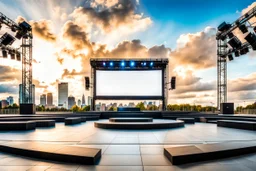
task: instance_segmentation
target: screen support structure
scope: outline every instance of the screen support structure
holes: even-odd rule
[[[92,84],[91,93],[92,100],[91,105],[91,110],[95,112],[95,104],[96,100],[103,100],[106,98],[102,97],[98,97],[97,98],[95,88],[96,90],[96,70],[112,70],[116,71],[127,70],[127,71],[132,70],[137,70],[135,71],[144,70],[161,70],[162,72],[162,94],[161,98],[156,98],[148,96],[140,97],[129,97],[117,98],[113,96],[113,100],[128,100],[126,99],[133,100],[161,100],[162,102],[162,111],[166,110],[166,106],[168,102],[168,86],[167,88],[168,80],[168,63],[169,63],[168,59],[162,58],[164,59],[158,59],[160,58],[154,59],[148,59],[150,58],[144,59],[109,59],[91,58],[90,62],[91,66],[91,86]],[[136,63],[136,67],[125,67],[127,68],[120,67],[119,63],[124,61],[128,62],[132,61]],[[115,63],[113,67],[109,67],[107,66],[111,63]],[[141,65],[145,63],[147,63],[147,65]],[[151,63],[153,64],[151,67]]]

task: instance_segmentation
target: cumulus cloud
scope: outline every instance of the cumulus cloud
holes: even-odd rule
[[[89,39],[89,35],[79,26],[73,22],[71,21],[67,21],[63,27],[62,33],[63,31],[63,36],[64,40],[65,40],[71,44],[72,48],[77,49],[75,50],[80,50],[85,48],[90,49],[91,49],[91,43]]]
[[[106,3],[111,1],[104,1],[97,0],[101,4],[105,4],[105,5],[109,4],[113,5],[111,7],[101,10],[96,9],[98,8],[88,7],[80,7],[76,8],[72,14],[72,15],[76,20],[85,22],[94,25],[99,28],[102,32],[103,33],[109,33],[117,30],[120,29],[127,32],[134,32],[144,30],[149,26],[152,24],[152,20],[148,17],[144,17],[143,14],[136,13],[136,3],[132,0],[119,0],[118,3]]]
[[[195,69],[205,69],[213,67],[217,66],[216,65],[216,40],[215,36],[216,30],[215,28],[206,27],[204,31],[193,34],[184,34],[179,37],[177,41],[177,49],[170,54],[171,56],[171,60],[173,60],[176,66],[182,65],[183,66],[187,66],[191,67]]]
[[[21,81],[21,74],[20,70],[18,70],[14,68],[7,66],[0,66],[0,73],[3,73],[1,74],[0,75],[0,83],[7,82],[9,82],[15,80]]]
[[[228,83],[229,87],[229,91],[231,92],[246,91],[256,90],[256,73],[253,73],[245,77],[232,80],[231,79]]]
[[[91,6],[94,7],[100,6],[107,7],[107,8],[111,7],[115,5],[120,1],[118,0],[95,0],[91,2]]]

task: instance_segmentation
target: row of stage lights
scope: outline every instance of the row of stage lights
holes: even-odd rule
[[[123,61],[117,63],[119,63],[119,66],[124,67],[134,67],[138,66],[138,62],[137,64],[135,61],[130,61],[129,63],[128,61],[129,65],[127,65],[127,62]],[[154,62],[140,62],[139,64],[140,64],[139,66],[141,67],[145,67],[149,66],[152,67],[154,66]],[[116,62],[111,61],[109,62],[104,62],[102,63],[103,67],[114,67]]]
[[[227,42],[231,48],[228,49],[227,56],[229,60],[230,61],[234,60],[233,56],[238,57],[241,55],[244,55],[248,53],[249,51],[249,47],[244,45],[241,41],[237,36],[235,36],[233,32],[230,32],[226,35],[228,36],[221,37],[219,38],[223,41],[228,40]],[[244,38],[247,42],[252,48],[254,50],[256,50],[256,34],[255,36],[256,30],[256,26],[248,26],[245,24],[241,24],[240,26],[238,22],[238,29],[243,33],[241,34],[246,34]],[[231,24],[227,24],[226,22],[223,22],[218,28],[219,33],[225,32],[226,31],[231,28]],[[252,31],[249,30],[250,27]],[[226,57],[225,55],[222,57]]]

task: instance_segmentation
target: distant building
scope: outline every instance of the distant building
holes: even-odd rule
[[[92,101],[92,97],[88,96],[88,105],[90,105],[91,107]]]
[[[1,107],[4,108],[8,106],[9,104],[7,100],[2,100],[1,103]]]
[[[95,111],[100,111],[101,109],[101,103],[97,104],[95,106]]]
[[[86,104],[85,99],[85,97],[83,93],[82,100],[82,105],[85,105]]]
[[[68,109],[71,109],[75,104],[76,106],[75,97],[71,96],[70,96],[68,98]]]
[[[81,106],[81,101],[82,100],[78,99],[78,103],[77,103],[80,108]]]
[[[102,103],[100,111],[106,111],[106,104],[104,103]]]
[[[40,105],[45,106],[46,106],[46,94],[42,94],[40,97]]]
[[[58,106],[61,107],[67,108],[68,106],[67,107],[68,101],[68,83],[62,82],[63,83],[59,83],[58,86]]]
[[[8,105],[13,105],[14,101],[13,97],[12,96],[8,96],[10,97],[7,97],[7,102],[10,104]]]
[[[135,103],[134,102],[130,102],[128,105],[128,107],[135,107]]]
[[[53,106],[53,97],[52,93],[47,93],[47,105],[49,106]]]
[[[32,101],[34,105],[35,103],[35,86],[36,85],[32,84]]]

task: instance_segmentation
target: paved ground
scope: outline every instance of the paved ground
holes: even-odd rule
[[[64,123],[57,123],[55,128],[42,128],[31,131],[13,132],[0,132],[0,141],[36,141],[60,144],[67,144],[79,146],[102,148],[102,158],[96,166],[85,166],[41,160],[11,155],[4,153],[0,153],[0,171],[45,171],[43,170],[52,171],[118,171],[151,171],[193,170],[197,171],[214,170],[251,171],[256,170],[256,154],[248,155],[232,158],[178,166],[172,166],[170,162],[163,156],[163,147],[182,145],[220,142],[227,141],[247,141],[256,140],[256,135],[255,131],[240,130],[227,128],[218,128],[215,124],[197,123],[194,125],[187,125],[183,128],[156,130],[145,130],[137,131],[131,130],[127,131],[123,130],[106,130],[93,127],[93,120],[88,122],[72,126],[65,126]]]

